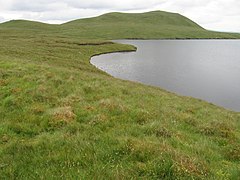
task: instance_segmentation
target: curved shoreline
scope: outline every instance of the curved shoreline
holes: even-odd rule
[[[127,80],[131,82],[134,82],[149,86],[155,87],[168,92],[173,93],[179,96],[185,97],[189,97],[200,100],[204,101],[210,104],[214,104],[215,106],[220,107],[233,112],[240,112],[240,111],[233,109],[235,108],[230,108],[227,106],[222,105],[218,104],[216,104],[210,100],[204,99],[204,98],[202,99],[198,97],[184,94],[180,94],[179,92],[168,90],[161,86],[161,87],[157,85],[154,85],[138,81],[131,79],[126,79],[119,77],[113,75],[91,62],[93,57],[102,55],[107,54],[119,53],[130,52],[135,52],[137,51],[137,47],[131,44],[127,44],[130,45],[131,45],[135,47],[135,50],[121,50],[108,52],[98,53],[91,56],[89,60],[90,64],[99,70],[114,78],[123,80]],[[125,44],[126,43],[119,42],[116,39],[116,42],[121,44]],[[138,40],[140,40],[139,38]]]
[[[89,60],[90,62],[92,58],[98,56],[106,54],[118,53],[131,52],[136,52],[137,50],[138,49],[134,46],[136,49],[134,50],[124,50],[120,51],[122,50],[108,52],[98,53],[91,56],[90,55],[90,60]]]
[[[114,39],[117,40],[240,40],[240,38],[221,38],[215,37],[217,38],[212,37],[214,38],[134,38],[118,39]]]

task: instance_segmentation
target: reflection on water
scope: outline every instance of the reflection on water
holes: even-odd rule
[[[183,95],[199,98],[236,111],[240,111],[240,40],[122,40],[117,42],[135,45],[138,49],[137,52],[125,53],[115,53],[98,56],[92,58],[91,63],[115,77],[141,82],[145,84],[157,86],[170,91]]]

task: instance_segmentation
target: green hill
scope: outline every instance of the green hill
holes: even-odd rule
[[[192,34],[194,31],[200,32],[205,30],[199,26],[195,23],[188,19],[178,14],[159,11],[152,12],[138,14],[116,13],[105,14],[99,17],[84,19],[77,20],[61,25],[67,29],[71,28],[71,33],[78,34],[78,32],[85,33],[85,32],[81,30],[84,26],[93,37],[96,33],[99,38],[116,38],[114,39],[123,38],[175,38],[177,34],[180,38],[184,36],[184,34],[188,35],[190,30]]]
[[[178,38],[240,38],[240,35],[235,33],[222,33],[210,31],[206,30],[194,22],[187,18],[179,14],[160,11],[152,11],[154,12],[140,13],[110,13],[106,14],[96,17],[76,20],[60,25],[53,25],[45,24],[37,22],[25,21],[12,21],[1,24],[0,28],[18,29],[31,30],[37,32],[41,34],[43,30],[54,34],[75,37],[75,36],[80,37],[86,39],[123,39],[127,38],[140,39]]]
[[[89,61],[92,56],[103,53],[136,50],[133,46],[108,42],[109,39],[124,38],[194,38],[213,37],[237,38],[238,34],[217,33],[207,31],[188,19],[178,14],[157,11],[148,13],[136,14],[111,13],[97,17],[73,21],[62,25],[52,25],[28,21],[12,21],[0,24],[0,179],[240,179],[240,114],[191,97],[183,97],[158,88],[114,78],[92,66]]]
[[[52,28],[57,25],[52,25],[44,23],[32,21],[24,20],[13,20],[0,24],[1,28],[11,28],[28,29],[43,29]]]

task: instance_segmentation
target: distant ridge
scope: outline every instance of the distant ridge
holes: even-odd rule
[[[49,24],[35,21],[23,20],[10,20],[12,21],[5,22],[1,24],[0,23],[0,27],[7,28],[16,28],[33,29],[42,29],[53,28],[57,26],[59,25],[57,25]]]
[[[63,24],[66,25],[75,25],[79,23],[82,23],[82,21],[88,21],[93,22],[98,21],[107,22],[112,23],[110,22],[117,23],[122,22],[124,23],[129,22],[138,24],[139,23],[160,24],[164,25],[183,26],[193,27],[198,28],[202,28],[201,26],[187,18],[177,13],[172,13],[160,11],[150,11],[152,12],[140,13],[125,13],[115,12],[104,14],[100,16],[92,18],[82,19],[71,21]]]
[[[167,38],[171,39],[206,38],[240,38],[240,34],[234,33],[223,33],[205,30],[205,29],[193,21],[184,16],[177,13],[173,13],[161,11],[150,11],[152,12],[140,13],[126,13],[114,12],[101,15],[97,17],[74,20],[60,25],[47,24],[38,22],[21,20],[14,20],[0,24],[0,28],[32,30],[36,31],[36,33],[41,33],[41,31],[47,31],[51,32],[55,34],[69,36],[76,36],[81,38],[94,39],[98,38],[99,39],[163,39]]]

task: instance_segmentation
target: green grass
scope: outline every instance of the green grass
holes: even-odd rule
[[[200,100],[188,97],[179,96],[161,89],[123,80],[116,79],[97,69],[89,63],[90,57],[96,54],[118,51],[135,50],[131,45],[114,44],[103,39],[122,38],[123,31],[107,33],[102,25],[109,15],[104,15],[100,17],[98,33],[93,30],[86,30],[97,23],[91,18],[87,28],[87,20],[82,20],[59,26],[55,26],[38,23],[22,21],[17,21],[0,25],[0,150],[0,179],[140,179],[237,179],[240,175],[240,113],[232,112]],[[203,29],[189,20],[185,19],[183,28],[190,28]],[[158,38],[152,34],[143,36],[147,31],[138,31],[139,38]],[[234,37],[238,34],[218,34]],[[111,22],[115,17],[115,13],[109,17]],[[131,32],[126,36],[134,38],[133,32]],[[176,31],[175,37],[182,37]],[[173,14],[170,18],[178,15]],[[152,22],[150,17],[147,21]],[[74,29],[79,26],[78,30]],[[78,25],[82,23],[86,25]]]

